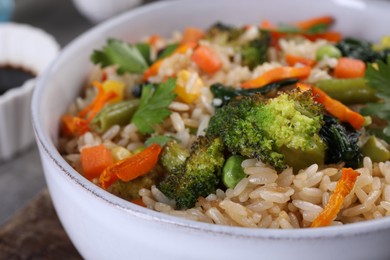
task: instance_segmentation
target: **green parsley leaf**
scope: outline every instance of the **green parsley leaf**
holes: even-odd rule
[[[149,66],[150,64],[151,66],[150,54],[151,52],[150,45],[146,43],[138,43],[134,45],[139,51]]]
[[[152,144],[160,144],[158,145],[163,146],[167,143],[173,140],[175,140],[175,138],[168,136],[158,135],[154,135],[156,136],[152,136],[145,141],[145,146],[147,147],[151,145]]]
[[[176,50],[179,45],[179,44],[176,43],[168,45],[161,53],[160,52],[157,58],[159,60],[169,56],[170,55]]]
[[[154,88],[153,84],[144,86],[142,92],[139,107],[133,116],[132,121],[137,127],[139,131],[143,134],[149,134],[154,132],[153,127],[158,124],[163,122],[163,120],[171,114],[171,113],[168,107],[173,100],[176,96],[173,91],[176,85],[176,80],[172,79],[168,79],[167,81]]]
[[[147,55],[145,50],[145,46],[143,46],[141,52],[139,47],[131,45],[125,42],[115,39],[108,39],[106,46],[104,46],[102,50],[95,50],[91,56],[91,59],[94,64],[99,64],[103,67],[114,65],[118,65],[117,73],[121,75],[127,72],[141,74],[148,68],[148,64],[143,55]]]
[[[376,96],[382,100],[376,103],[368,103],[366,107],[362,108],[360,112],[364,115],[374,115],[388,122],[390,122],[390,54],[387,58],[387,64],[382,61],[378,60],[376,64],[377,64],[378,68],[376,69],[373,64],[369,64],[368,63],[364,78],[367,80],[368,85],[376,91]],[[390,138],[390,123],[383,129],[383,134]]]

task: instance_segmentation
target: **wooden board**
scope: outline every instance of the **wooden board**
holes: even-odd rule
[[[58,218],[54,209],[47,189],[45,189],[24,208],[1,227],[0,228],[0,259],[82,259],[65,232]]]

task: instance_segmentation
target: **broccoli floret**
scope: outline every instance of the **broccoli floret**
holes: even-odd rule
[[[266,99],[258,94],[247,97],[239,97],[217,111],[211,119],[205,135],[209,137],[221,137],[229,152],[242,155],[251,158],[255,157],[273,166],[279,170],[284,168],[288,165],[299,168],[307,166],[313,163],[324,163],[325,145],[318,134],[322,124],[322,107],[317,104],[313,99],[310,93],[293,91],[288,93],[284,93],[272,99]]]
[[[260,36],[256,39],[250,41],[242,46],[241,45],[242,65],[247,66],[251,69],[252,69],[261,64],[267,61],[267,52],[270,45],[270,36],[268,32],[262,32]]]
[[[351,126],[347,124],[343,125],[335,118],[327,115],[323,117],[325,122],[320,131],[320,135],[327,145],[328,147],[326,154],[325,162],[327,164],[344,162],[346,167],[356,168],[360,167],[362,162],[363,156],[360,149],[358,145],[359,133]]]
[[[186,161],[180,160],[180,164],[168,157],[175,157],[179,154],[183,158],[187,155],[186,151],[178,146],[175,146],[175,149],[169,149],[163,154],[162,161],[163,166],[168,172],[166,178],[158,184],[158,188],[168,197],[176,201],[176,208],[181,209],[190,208],[194,206],[199,197],[206,196],[215,191],[220,181],[220,172],[223,166],[224,160],[224,153],[223,155],[224,146],[220,138],[210,139],[204,137],[199,137],[196,142],[192,145],[190,153]]]
[[[161,163],[167,171],[171,172],[175,172],[180,171],[181,167],[182,167],[189,156],[189,151],[183,148],[175,141],[171,141],[165,145],[162,152],[160,159]]]

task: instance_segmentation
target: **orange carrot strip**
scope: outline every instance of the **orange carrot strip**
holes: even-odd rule
[[[311,41],[315,41],[319,39],[324,39],[328,41],[336,43],[340,41],[342,39],[342,35],[340,32],[334,31],[326,31],[328,32],[313,34],[302,34],[304,35],[302,36]]]
[[[131,202],[140,206],[145,207],[146,207],[146,205],[143,201],[142,198],[137,198],[139,199],[133,199]]]
[[[356,130],[360,129],[363,125],[365,121],[364,117],[358,113],[352,110],[348,107],[337,100],[333,99],[320,89],[305,83],[297,83],[297,87],[303,91],[311,89],[313,95],[315,100],[319,103],[323,104],[326,111],[337,118],[343,122],[347,122],[352,125]]]
[[[343,57],[339,59],[337,64],[335,68],[334,69],[334,76],[337,78],[356,78],[363,77],[365,73],[366,67],[365,63],[361,60],[352,58]]]
[[[302,79],[307,77],[310,75],[311,69],[308,65],[303,67],[280,67],[272,69],[266,72],[257,78],[250,80],[247,81],[242,83],[240,87],[248,89],[251,88],[256,88],[261,87],[270,83],[285,79],[292,78],[298,78]]]
[[[90,180],[99,177],[100,175],[106,168],[114,163],[114,160],[110,150],[103,145],[97,145],[99,146],[86,147],[81,150],[81,163],[83,171],[83,175]]]
[[[88,131],[89,131],[89,123],[85,119],[78,117],[73,117],[69,115],[66,115],[61,118],[63,124],[61,130],[64,135],[69,136],[78,136],[82,135]]]
[[[117,95],[114,91],[105,92],[101,83],[97,81],[94,81],[93,84],[98,90],[98,93],[94,100],[87,106],[82,110],[78,113],[80,117],[84,117],[88,116],[87,119],[89,121],[99,112],[108,101],[116,97]]]
[[[359,173],[350,168],[342,168],[342,175],[340,179],[337,183],[336,187],[329,199],[329,201],[323,210],[312,223],[310,227],[320,227],[327,226],[336,218],[342,207],[344,202],[345,197],[351,192],[353,188]]]
[[[189,49],[192,49],[196,47],[197,43],[191,42],[190,43],[182,44],[170,55],[164,58],[159,60],[154,63],[144,72],[143,76],[143,80],[146,81],[149,79],[147,78],[157,75],[163,61],[167,58],[168,58],[174,54],[182,54],[186,53]]]
[[[286,54],[285,58],[286,62],[289,66],[293,66],[298,63],[308,66],[312,67],[315,65],[316,61],[314,60],[299,56],[288,54]]]
[[[318,25],[323,24],[325,24],[330,25],[334,23],[334,18],[331,16],[319,16],[321,17],[316,17],[302,21],[292,24],[298,27],[303,30],[306,30]]]
[[[111,91],[105,92],[101,83],[94,80],[93,85],[97,88],[98,88],[100,95],[98,93],[98,95],[93,102],[92,105],[91,109],[86,120],[90,122],[109,101],[117,97],[117,94],[113,91]]]
[[[196,43],[196,45],[199,41],[200,40],[205,37],[205,34],[203,30],[195,27],[187,27],[184,31],[181,43],[183,44],[190,43]]]
[[[126,182],[130,181],[138,177],[146,174],[155,167],[158,161],[158,157],[162,149],[160,145],[156,144],[153,144],[141,152],[122,160],[115,163],[106,168],[100,176],[99,181],[100,184],[103,189],[106,189],[119,179]]]
[[[218,56],[214,51],[209,48],[205,46],[199,46],[193,53],[191,58],[197,65],[201,70],[209,74],[213,74],[220,70],[222,66],[222,62]]]

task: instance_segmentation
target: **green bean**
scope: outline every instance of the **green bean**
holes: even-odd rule
[[[229,188],[234,188],[245,176],[245,174],[241,165],[244,159],[242,156],[232,155],[234,156],[229,157],[225,163],[222,173],[222,180],[225,186]]]
[[[367,84],[364,78],[356,78],[354,79],[333,79],[320,81],[314,84],[316,86],[325,92],[331,97],[336,99],[345,104],[361,104],[369,102],[373,102],[377,101],[376,92],[371,88]]]
[[[380,142],[375,136],[370,136],[362,147],[361,151],[365,157],[366,156],[370,157],[373,162],[381,162],[386,161],[390,159],[390,152],[386,149],[385,145]]]
[[[323,45],[325,46],[321,46],[316,52],[316,60],[318,61],[322,60],[325,56],[327,56],[331,58],[340,58],[342,55],[341,51],[336,47],[332,45]]]
[[[90,123],[90,127],[95,131],[99,133],[102,133],[106,131],[111,127],[116,124],[122,126],[127,124],[130,122],[133,115],[137,109],[139,104],[139,100],[131,100],[109,105],[102,109],[93,119]]]

